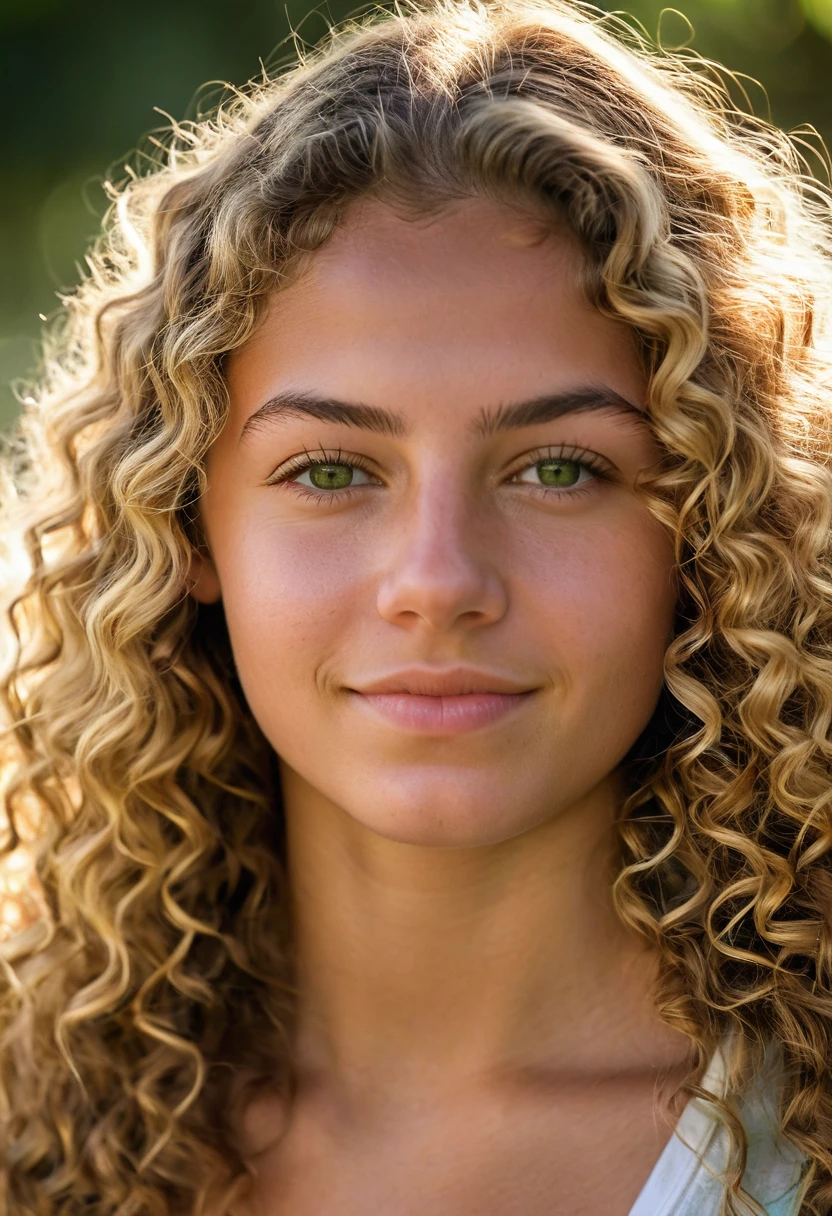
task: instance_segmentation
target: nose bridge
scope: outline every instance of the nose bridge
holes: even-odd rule
[[[476,504],[474,488],[461,470],[452,471],[448,460],[442,468],[439,461],[423,475],[419,483],[414,485],[408,517],[411,543],[417,551],[421,548],[453,552],[458,549],[465,559],[469,555],[473,539],[472,535]]]
[[[451,471],[450,462],[439,459],[413,485],[404,503],[396,525],[379,594],[379,612],[389,619],[415,614],[436,628],[445,628],[463,614],[482,622],[497,619],[505,610],[506,592],[494,560],[494,536],[483,514],[483,504],[461,470]]]

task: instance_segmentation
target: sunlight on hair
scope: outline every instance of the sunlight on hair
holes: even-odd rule
[[[28,927],[43,916],[42,894],[35,874],[31,853],[22,845],[0,862],[0,941],[4,941]]]

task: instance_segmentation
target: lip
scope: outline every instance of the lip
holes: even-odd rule
[[[453,697],[471,694],[520,694],[532,691],[534,687],[495,672],[459,666],[451,668],[416,667],[395,671],[358,687],[352,685],[352,690],[364,695],[373,694],[403,693],[434,697]]]
[[[366,709],[399,728],[414,733],[447,736],[489,726],[528,702],[536,688],[497,673],[470,668],[457,667],[445,669],[412,668],[391,673],[350,691]]]
[[[491,725],[528,702],[536,690],[530,690],[519,693],[476,692],[454,695],[426,695],[404,692],[352,693],[362,705],[391,724],[410,732],[438,736],[451,736]]]

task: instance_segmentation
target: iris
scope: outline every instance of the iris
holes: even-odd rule
[[[560,459],[549,459],[537,463],[536,467],[542,484],[550,486],[565,487],[570,487],[576,484],[580,476],[581,466],[577,461]]]
[[[345,488],[350,485],[353,479],[353,470],[351,466],[344,464],[329,464],[319,463],[310,466],[308,470],[310,480],[313,486],[318,489],[338,489]]]

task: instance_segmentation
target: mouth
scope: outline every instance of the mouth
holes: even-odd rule
[[[431,695],[401,691],[360,693],[350,690],[363,707],[382,720],[409,733],[439,736],[450,736],[491,726],[527,705],[537,690],[512,693],[484,691],[459,694]]]

